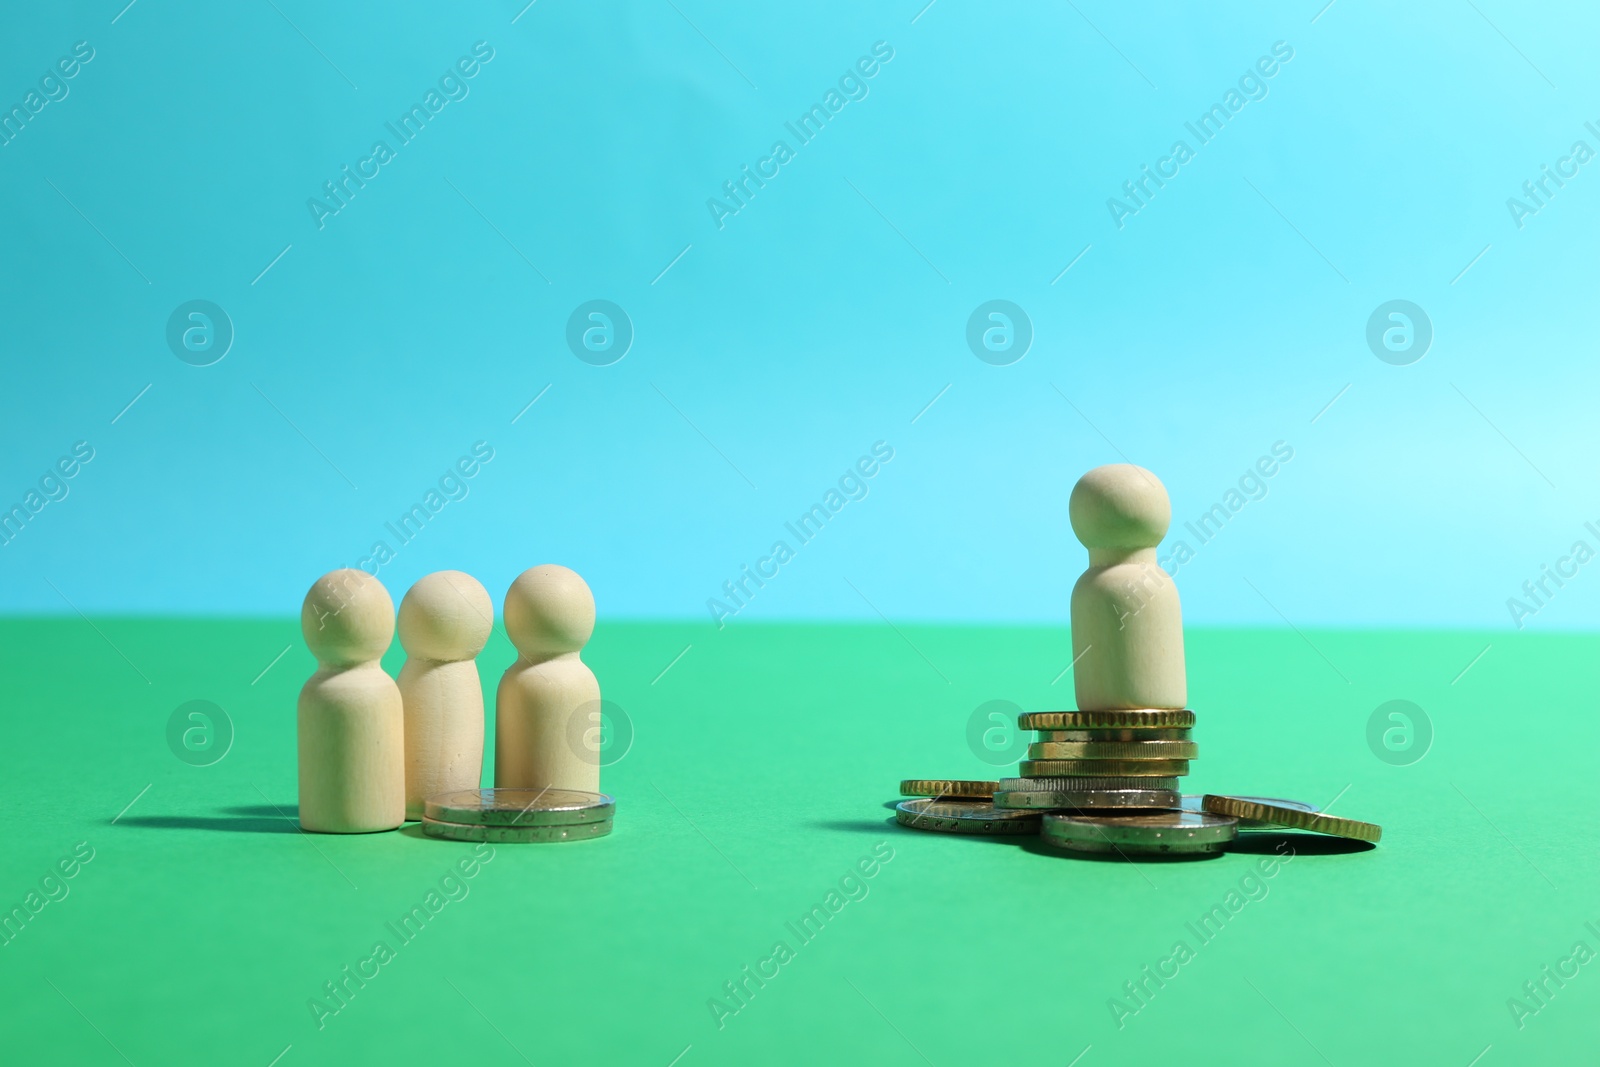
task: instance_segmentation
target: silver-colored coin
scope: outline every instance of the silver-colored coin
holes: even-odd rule
[[[998,790],[993,800],[996,808],[1087,812],[1175,810],[1180,802],[1180,795],[1172,789],[1062,790]]]
[[[1041,839],[1056,847],[1083,852],[1135,854],[1189,854],[1215,852],[1237,835],[1237,819],[1203,812],[1170,811],[1150,814],[1091,816],[1073,814],[1051,814],[1043,817]]]
[[[609,795],[568,789],[492,788],[459,791],[437,795],[425,800],[424,817],[439,822],[471,825],[528,826],[564,826],[610,820],[614,816],[615,802]]]
[[[916,829],[940,832],[993,835],[1037,834],[1042,816],[1037,812],[997,809],[989,800],[917,798],[900,802],[896,807],[896,819],[900,824]]]
[[[613,818],[563,825],[539,825],[465,824],[436,820],[425,816],[421,823],[423,833],[430,837],[452,840],[498,844],[567,842],[592,839],[610,834],[613,828]]]
[[[1242,796],[1238,798],[1253,803],[1277,806],[1310,813],[1319,813],[1320,809],[1312,805],[1294,800],[1248,796]],[[1280,824],[1251,819],[1239,818],[1238,827],[1239,832],[1263,832],[1280,831],[1284,829]],[[1188,812],[1203,812],[1203,795],[1183,795],[1182,800],[1182,810]]]

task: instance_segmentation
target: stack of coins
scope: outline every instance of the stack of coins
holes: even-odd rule
[[[993,781],[909,779],[900,782],[903,799],[896,806],[898,823],[915,830],[1016,837],[1036,835],[1044,844],[1076,854],[1114,854],[1123,858],[1205,857],[1219,852],[1243,830],[1302,830],[1376,844],[1383,830],[1375,824],[1326,815],[1299,801],[1213,794],[1182,796],[1177,787],[1199,752],[1190,735],[1196,718],[1191,710],[1106,710],[1025,713],[1018,718],[1020,727],[1037,733],[1017,777]]]
[[[1195,718],[1191,710],[1109,710],[1023,713],[1019,718],[1020,727],[1037,735],[1020,767],[1020,777],[1000,780],[993,801],[997,809],[1037,809],[1086,812],[1177,810],[1182,806],[1177,780],[1186,775],[1199,750],[1190,737]]]
[[[612,798],[604,794],[564,789],[500,788],[456,791],[426,799],[421,830],[429,837],[496,844],[576,841],[604,836],[612,832],[615,804]]]

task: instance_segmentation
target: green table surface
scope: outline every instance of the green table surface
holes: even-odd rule
[[[1594,637],[1443,632],[1188,631],[1189,690],[1202,754],[1185,789],[1299,798],[1384,825],[1384,842],[1369,852],[1329,852],[1298,836],[1293,857],[1257,883],[1266,847],[1183,864],[1085,860],[1014,842],[900,829],[886,807],[903,776],[1001,777],[967,746],[968,717],[987,700],[1046,710],[1073,706],[1064,628],[602,624],[585,657],[636,730],[633,748],[602,777],[619,810],[611,837],[568,845],[500,845],[465,878],[456,866],[475,846],[426,839],[415,830],[360,836],[305,835],[296,829],[295,698],[312,665],[293,620],[70,619],[0,622],[8,838],[0,866],[0,908],[37,907],[0,948],[3,1063],[300,1065],[377,1063],[882,1064],[1545,1064],[1593,1060],[1600,991],[1600,897],[1596,893]],[[236,733],[228,755],[209,767],[188,766],[167,748],[166,721],[178,704],[200,698],[223,707]],[[1411,766],[1385,764],[1367,746],[1367,718],[1389,699],[1414,700],[1433,722],[1432,750]],[[479,662],[488,701],[511,650],[499,628]],[[438,911],[406,942],[390,926],[432,894]],[[1233,892],[1237,908],[1203,941],[1193,925]],[[830,918],[808,942],[792,926],[819,905]],[[349,992],[340,1007],[324,988],[343,979]]]

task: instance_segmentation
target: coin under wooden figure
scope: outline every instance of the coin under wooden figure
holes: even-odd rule
[[[501,677],[496,696],[495,787],[560,788],[599,793],[600,763],[597,752],[586,747],[600,708],[600,686],[579,655],[594,630],[595,605],[591,590],[580,576],[564,566],[545,564],[526,570],[512,584],[505,597],[503,616],[505,631],[520,655]]]
[[[302,602],[301,633],[320,666],[300,692],[297,713],[299,820],[304,830],[334,833],[357,833],[398,829],[405,817],[404,723],[400,690],[378,663],[394,636],[395,612],[391,597],[378,579],[360,570],[341,568],[316,580]]]
[[[424,800],[437,794],[478,788],[482,777],[485,731],[483,694],[475,658],[484,648],[493,627],[493,604],[486,590],[475,578],[460,571],[439,571],[420,578],[404,596],[399,610],[398,635],[408,657],[397,678],[404,709],[406,819],[422,819]]]
[[[1131,464],[1113,464],[1092,469],[1076,483],[1069,500],[1069,517],[1075,535],[1089,551],[1089,566],[1074,586],[1070,607],[1076,701],[1079,711],[1118,709],[1183,709],[1187,701],[1180,600],[1174,583],[1157,562],[1156,548],[1169,526],[1172,511],[1166,489],[1152,472]]]
[[[615,805],[612,797],[589,792],[554,788],[526,789],[494,789],[467,790],[430,797],[426,803],[421,827],[426,836],[456,841],[480,841],[495,844],[588,841],[612,833]]]

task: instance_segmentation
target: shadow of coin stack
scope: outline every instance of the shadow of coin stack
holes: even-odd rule
[[[1092,817],[1086,821],[1047,819],[1042,832],[1052,843],[1082,851],[1115,851],[1118,835],[1112,821],[1177,811],[1183,806],[1178,779],[1185,776],[1199,749],[1191,737],[1195,714],[1186,710],[1117,710],[1032,712],[1019,715],[1019,727],[1036,733],[1017,777],[1000,780],[992,801],[996,809],[1026,810]],[[1059,840],[1063,832],[1075,839]]]

